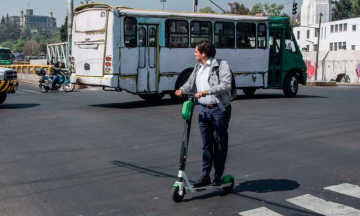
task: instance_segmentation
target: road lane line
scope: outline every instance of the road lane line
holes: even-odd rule
[[[338,185],[330,186],[323,189],[329,190],[342,194],[357,198],[360,198],[360,187],[356,185],[354,185],[347,183],[342,184]]]
[[[262,208],[259,208],[251,210],[244,212],[240,212],[239,214],[243,216],[283,216],[279,214],[270,210],[265,207],[260,207]]]
[[[30,90],[23,89],[19,91],[22,92],[33,93],[38,94],[43,94],[38,91]]]
[[[323,200],[323,199],[318,198],[309,194],[307,194],[302,196],[289,199],[287,201],[304,208],[320,214],[328,216],[360,216],[360,210],[347,206],[332,202]]]

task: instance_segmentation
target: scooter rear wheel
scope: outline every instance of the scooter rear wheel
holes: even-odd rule
[[[225,187],[221,188],[227,193],[231,193],[233,191],[234,185],[234,178],[231,178],[230,181],[232,184],[232,186]]]
[[[39,86],[39,88],[41,93],[47,93],[50,89],[42,84]]]
[[[184,197],[186,192],[185,193],[185,189],[184,188],[183,194],[181,197],[179,194],[179,187],[173,187],[172,192],[171,190],[171,195],[173,200],[178,203],[178,202],[182,202],[182,201]]]

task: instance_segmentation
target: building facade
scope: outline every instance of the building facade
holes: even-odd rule
[[[349,19],[330,22],[322,23],[321,28],[319,33],[319,24],[311,25],[307,27],[295,27],[293,31],[296,38],[299,46],[303,52],[310,51],[316,51],[319,37],[320,37],[320,47],[319,51],[327,51],[350,50],[360,50],[360,17],[356,18]]]
[[[34,28],[38,28],[36,27],[49,29],[53,28],[57,28],[56,20],[57,19],[53,17],[53,13],[52,12],[47,16],[42,16],[34,15],[34,11],[31,9],[27,9],[25,13],[22,11],[20,12],[20,16],[11,16],[6,18],[5,21],[8,22],[13,23],[20,27],[21,29]]]

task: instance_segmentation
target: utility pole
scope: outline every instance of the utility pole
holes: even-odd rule
[[[73,17],[73,13],[74,9],[73,11],[74,5],[73,0],[68,0],[68,11],[67,20],[68,41],[70,44],[72,37],[72,31]]]
[[[323,14],[321,12],[320,14],[320,18],[319,22],[318,35],[317,51],[316,60],[315,75],[315,81],[317,81],[318,64],[318,60],[320,45],[320,35],[321,23]]]

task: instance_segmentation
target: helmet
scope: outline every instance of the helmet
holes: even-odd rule
[[[61,66],[60,62],[57,61],[54,65],[55,69],[56,68],[62,67]]]

